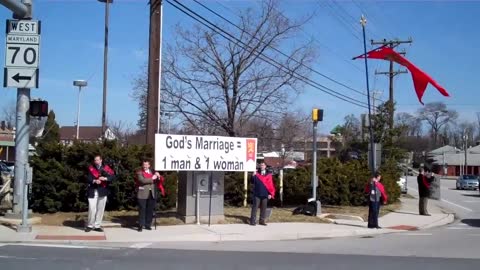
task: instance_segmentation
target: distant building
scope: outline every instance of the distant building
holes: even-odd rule
[[[328,136],[319,136],[316,141],[317,147],[317,158],[326,157],[330,158],[330,157],[334,156],[336,151],[334,147],[333,148],[333,143],[332,139]],[[293,148],[293,152],[303,152],[305,161],[311,160],[313,156],[313,138],[309,137],[311,138],[298,139],[294,141]]]
[[[478,146],[467,148],[467,155],[465,155],[465,151],[456,148],[452,146],[445,146],[434,150],[428,153],[428,159],[432,161],[434,171],[439,174],[447,176],[458,176],[464,174],[469,174],[480,175],[480,145],[476,145]],[[465,167],[465,159],[467,165]]]
[[[111,129],[107,127],[104,134],[102,134],[102,127],[96,126],[79,126],[79,136],[78,140],[84,142],[97,142],[102,140],[102,137],[105,137],[106,140],[114,140],[118,137],[113,133]],[[77,131],[76,126],[62,126],[59,131],[60,135],[60,142],[65,145],[71,145],[76,138]]]
[[[15,157],[15,147],[14,149],[15,143],[14,144],[15,139],[15,130],[11,125],[11,124],[1,120],[0,125],[0,160],[13,161],[14,161]]]

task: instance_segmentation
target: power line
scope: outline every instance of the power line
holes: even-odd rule
[[[296,78],[305,83],[327,94],[352,104],[364,108],[368,108],[368,105],[361,101],[352,98],[336,91],[310,79],[291,70],[287,67],[273,59],[265,55],[261,52],[257,52],[257,50],[249,47],[249,45],[219,27],[184,5],[177,0],[173,0],[176,4],[172,3],[170,0],[166,0],[169,4],[188,16],[221,36],[229,41],[239,43],[243,45],[242,48],[245,49],[249,48],[253,52],[255,52],[257,57],[267,63],[277,68],[286,70],[287,72],[291,73],[291,76]],[[198,20],[199,17],[202,21]],[[234,40],[230,39],[233,38]]]
[[[276,48],[271,46],[272,45],[266,45],[269,47],[282,55],[295,62],[305,67],[316,74],[317,74],[329,80],[350,90],[365,96],[367,96],[366,94],[362,92],[336,80],[300,62],[294,58],[290,56]],[[217,12],[208,7],[202,3],[196,0],[193,1],[195,2],[212,13],[229,23],[231,25],[243,32],[258,40],[258,38],[251,34],[246,31],[234,23]]]
[[[336,10],[330,2],[327,1],[323,2],[323,3],[325,7],[329,8],[328,12],[330,13],[332,17],[336,20],[349,32],[354,36],[357,40],[362,41],[359,34],[348,21],[349,20],[345,20],[345,17]],[[320,6],[320,1],[316,3]]]
[[[300,29],[300,31],[311,39],[311,40],[315,42],[320,46],[324,48],[344,62],[356,69],[356,70],[360,72],[364,72],[364,71],[352,62],[350,56],[346,57],[325,44],[317,39],[315,36],[310,36],[304,29]],[[224,4],[220,1],[219,0],[215,0],[215,2],[221,6],[226,10],[232,14],[240,18],[242,17],[236,13],[229,7]],[[280,14],[279,15],[286,19],[288,19],[283,13],[282,11],[277,9],[276,11]],[[320,6],[317,7],[320,8]]]

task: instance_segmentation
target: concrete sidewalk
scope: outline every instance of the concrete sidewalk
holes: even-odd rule
[[[429,208],[432,216],[419,216],[417,210],[417,199],[402,199],[402,208],[396,212],[390,213],[380,218],[379,222],[383,229],[368,229],[365,222],[346,220],[336,220],[333,224],[311,223],[271,223],[266,226],[251,226],[243,224],[215,225],[193,225],[159,226],[157,230],[138,232],[133,228],[106,228],[104,233],[93,232],[85,233],[82,228],[74,228],[62,226],[34,226],[32,233],[24,234],[16,233],[13,229],[0,225],[0,242],[54,242],[69,243],[92,242],[127,242],[131,243],[138,242],[169,242],[192,241],[218,242],[225,241],[255,241],[312,239],[357,236],[364,236],[421,229],[445,225],[454,221],[453,214],[443,213],[441,209],[432,202]]]

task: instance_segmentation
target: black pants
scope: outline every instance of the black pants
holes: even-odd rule
[[[266,216],[266,212],[268,200],[268,198],[264,198],[254,197],[254,201],[252,205],[252,208],[250,221],[252,224],[256,223],[257,210],[259,207],[260,205],[260,222],[265,222]]]
[[[419,214],[422,215],[428,215],[427,205],[428,203],[428,197],[420,197],[419,202]]]
[[[148,199],[138,199],[139,213],[139,227],[150,227],[152,223],[154,209],[155,207],[155,201],[151,194],[150,194]]]
[[[379,213],[380,207],[380,201],[374,202],[376,201],[370,201],[369,204],[369,209],[368,224],[368,228],[375,228],[379,227],[378,222]]]

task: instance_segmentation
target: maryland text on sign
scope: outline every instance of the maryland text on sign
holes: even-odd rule
[[[163,171],[256,171],[257,139],[253,138],[224,137],[220,136],[200,136],[182,135],[156,134],[155,149],[155,169]]]

